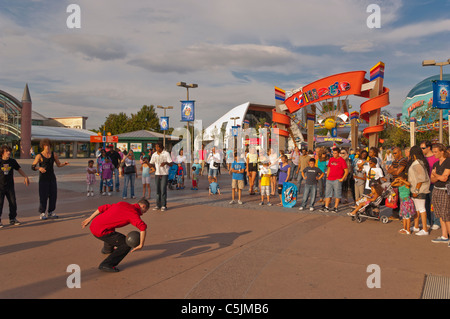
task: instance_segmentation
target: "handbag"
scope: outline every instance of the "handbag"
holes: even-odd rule
[[[136,170],[134,165],[128,165],[130,166],[125,166],[124,169],[124,174],[131,174],[136,173]]]
[[[395,209],[398,207],[397,202],[396,194],[395,193],[391,193],[386,199],[385,204],[385,206],[390,208]]]

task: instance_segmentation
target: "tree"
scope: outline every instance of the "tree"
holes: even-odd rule
[[[145,105],[135,114],[133,114],[129,117],[123,112],[116,114],[109,114],[105,122],[99,129],[100,133],[104,130],[114,135],[133,131],[142,130],[148,130],[161,133],[159,122],[159,118],[157,114],[153,105],[149,106]],[[174,129],[169,129],[169,134]]]

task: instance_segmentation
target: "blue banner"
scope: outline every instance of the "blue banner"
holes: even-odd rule
[[[160,117],[160,129],[163,131],[165,131],[169,129],[169,117]]]
[[[195,119],[195,109],[194,102],[196,101],[181,101],[181,121],[194,121]]]
[[[434,108],[443,109],[450,109],[450,103],[449,99],[448,94],[450,90],[450,81],[433,81],[433,106]]]

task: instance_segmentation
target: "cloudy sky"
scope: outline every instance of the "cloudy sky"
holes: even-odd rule
[[[0,0],[0,89],[21,98],[25,83],[29,85],[34,110],[48,117],[88,116],[88,129],[98,128],[110,113],[136,113],[144,104],[151,105],[175,106],[169,113],[172,127],[180,123],[180,100],[186,99],[186,89],[175,86],[177,82],[196,83],[199,87],[189,91],[191,99],[196,100],[196,119],[202,119],[205,127],[233,107],[248,102],[274,105],[274,86],[288,90],[297,88],[332,74],[357,70],[367,71],[380,60],[386,64],[385,84],[391,91],[389,111],[393,114],[400,113],[403,100],[416,83],[439,72],[438,67],[422,67],[421,62],[425,59],[447,60],[450,56],[450,1],[400,0],[385,1],[337,0],[308,1],[302,0],[163,0],[27,0]],[[67,28],[67,7],[73,3],[79,5],[81,10],[81,28]],[[367,6],[373,3],[381,7],[381,28],[369,29]],[[351,101],[357,111],[362,100]]]

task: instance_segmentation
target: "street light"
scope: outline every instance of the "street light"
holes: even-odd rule
[[[443,78],[443,66],[448,65],[450,64],[450,59],[446,60],[448,61],[441,62],[437,62],[434,60],[425,60],[422,62],[422,66],[439,66],[440,68],[440,79],[442,82]],[[440,109],[439,128],[439,143],[443,143],[443,109]],[[450,122],[450,116],[449,118],[449,124]]]
[[[233,153],[235,153],[237,149],[237,136],[234,136],[234,148]],[[231,118],[229,119],[234,121],[234,123],[233,127],[237,127],[236,126],[236,120],[240,119],[240,117],[229,117]],[[233,128],[232,129],[232,134],[233,132]]]
[[[165,107],[158,105],[157,108],[165,110],[164,111],[164,117],[166,117],[166,110],[169,109],[173,109],[173,106],[169,106]],[[164,149],[165,147],[165,134],[166,130],[164,130],[163,133],[164,134],[163,143]]]
[[[189,88],[197,88],[198,86],[199,85],[194,83],[190,84],[186,84],[185,82],[179,82],[178,81],[177,86],[186,88],[187,92],[187,101],[189,101]],[[192,146],[193,146],[192,140],[193,136],[191,136],[191,138],[189,141],[189,145],[191,157],[191,161],[190,160],[188,164],[187,162],[187,169],[189,173],[190,171],[190,163],[192,161],[193,155],[193,150]],[[187,121],[187,129],[190,134],[189,127],[189,121]],[[187,174],[188,178],[190,178],[190,174]]]

